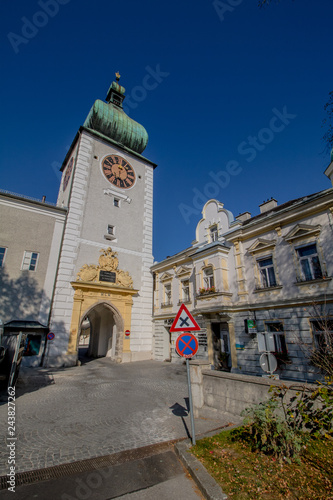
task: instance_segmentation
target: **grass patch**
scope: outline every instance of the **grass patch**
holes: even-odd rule
[[[251,448],[251,444],[241,439],[239,429],[227,430],[218,435],[198,441],[191,451],[203,464],[209,472],[221,486],[230,499],[239,500],[251,499],[256,500],[307,500],[333,500],[333,439],[308,437],[298,463],[289,463],[277,460],[273,457]]]

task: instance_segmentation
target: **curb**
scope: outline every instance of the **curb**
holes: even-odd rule
[[[181,461],[197,485],[201,492],[207,500],[227,500],[228,498],[216,481],[212,478],[205,468],[197,458],[187,451],[191,448],[190,440],[182,441],[175,444],[175,451]]]

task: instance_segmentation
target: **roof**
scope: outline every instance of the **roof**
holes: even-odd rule
[[[242,227],[252,223],[271,215],[275,214],[286,209],[290,207],[295,206],[304,202],[310,202],[316,198],[329,193],[329,192],[333,192],[333,188],[329,188],[329,189],[298,198],[288,201],[269,210],[263,213],[257,215],[246,220],[242,222]]]

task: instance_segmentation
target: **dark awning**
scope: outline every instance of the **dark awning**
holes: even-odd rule
[[[4,324],[4,333],[8,332],[17,331],[25,331],[29,330],[31,331],[48,332],[49,328],[36,321],[17,320],[13,320]]]

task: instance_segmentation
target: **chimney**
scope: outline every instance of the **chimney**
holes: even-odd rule
[[[45,203],[46,199],[46,198],[45,194],[42,198],[42,203]]]
[[[260,206],[259,204],[260,212],[261,214],[267,212],[271,210],[277,206],[277,200],[273,198],[263,202]]]
[[[245,212],[240,214],[236,217],[236,220],[243,222],[251,218],[251,213],[249,212]]]

